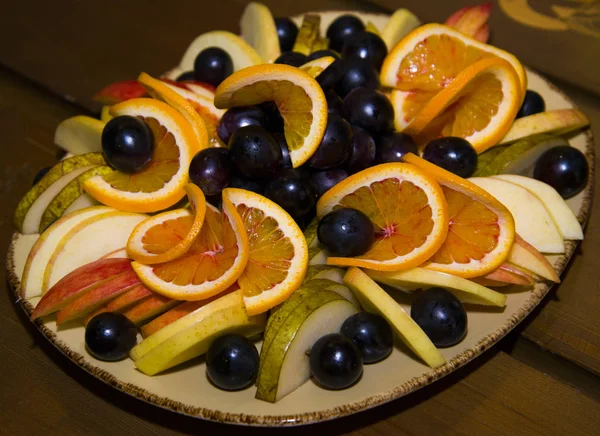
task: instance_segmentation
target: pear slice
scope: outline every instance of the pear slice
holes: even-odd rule
[[[503,294],[495,291],[469,280],[449,274],[418,267],[409,270],[393,272],[383,272],[371,270],[365,272],[376,281],[400,290],[407,291],[432,287],[441,287],[446,289],[451,292],[464,303],[505,307],[507,297]]]
[[[14,220],[14,225],[20,232],[25,234],[38,233],[42,216],[47,207],[56,195],[71,181],[87,170],[95,166],[106,164],[101,153],[89,153],[84,155],[70,157],[58,163],[50,169],[40,181],[30,189],[20,201],[15,211]]]
[[[42,295],[44,273],[50,259],[63,237],[73,228],[85,220],[91,217],[117,210],[103,206],[98,206],[72,213],[63,217],[50,226],[37,240],[31,249],[25,263],[21,284],[21,298],[28,299]]]
[[[96,200],[87,193],[84,193],[76,199],[64,210],[63,215],[64,215],[83,209],[91,207],[101,205]]]
[[[318,279],[327,279],[342,284],[343,282],[343,277],[345,273],[344,269],[338,267],[325,265],[313,265],[308,267],[305,277],[304,282],[311,280]]]
[[[510,129],[502,140],[499,141],[498,145],[511,143],[521,139],[526,138],[545,133],[550,133],[554,135],[562,135],[589,125],[589,120],[585,114],[577,109],[572,108],[570,109],[561,109],[542,112],[517,119],[514,121]]]
[[[55,136],[54,140],[55,144],[70,153],[77,155],[93,152],[102,152],[101,137],[105,122],[88,116],[79,115],[66,119],[60,123],[55,132]]]
[[[342,324],[347,318],[357,312],[357,308],[347,300],[336,293],[328,290],[323,291],[309,295],[289,313],[274,335],[269,345],[263,344],[261,351],[261,365],[258,376],[256,398],[273,403],[278,401],[310,379],[309,352],[313,344],[321,337],[330,333],[339,332]]]
[[[494,177],[520,186],[528,190],[536,196],[546,207],[564,239],[573,240],[583,240],[583,231],[574,213],[557,191],[548,184],[532,178],[516,175],[510,175],[499,175]]]
[[[564,242],[562,236],[545,206],[538,198],[527,189],[507,181],[489,177],[475,177],[468,180],[485,190],[506,206],[514,217],[517,233],[526,241],[543,253],[554,253],[559,254],[564,253]]]
[[[406,35],[421,24],[418,18],[406,9],[402,8],[396,10],[389,19],[381,32],[381,37],[386,44],[388,51],[391,51],[396,44]]]
[[[41,218],[40,225],[40,233],[47,227],[67,212],[70,206],[84,194],[83,186],[83,182],[91,177],[98,175],[103,175],[113,171],[108,165],[100,165],[87,170],[80,174],[69,182],[52,200],[46,208]],[[88,198],[92,198],[86,194],[87,198],[80,203],[84,203],[74,207],[82,208],[89,204]],[[79,209],[71,208],[71,211]]]
[[[426,334],[410,316],[403,309],[400,305],[363,271],[355,267],[351,267],[347,272],[343,281],[352,289],[366,311],[378,313],[388,321],[401,340],[406,345],[429,366],[433,368],[440,367],[445,363],[445,359]]]
[[[153,337],[171,326],[176,325],[180,327],[187,325],[187,327],[177,331],[173,329],[174,334],[152,347],[135,361],[135,365],[139,370],[148,375],[153,375],[175,366],[206,353],[210,345],[217,337],[231,333],[237,333],[252,336],[262,331],[266,323],[266,314],[249,317],[244,306],[242,291],[236,291],[212,302],[173,323],[149,337],[132,349],[131,353],[147,341],[153,341]],[[225,302],[217,303],[224,298]]]
[[[325,252],[320,245],[317,235],[317,232],[319,221],[316,216],[309,224],[306,228],[303,233],[306,240],[309,251],[309,266],[316,265],[326,265],[327,256]]]

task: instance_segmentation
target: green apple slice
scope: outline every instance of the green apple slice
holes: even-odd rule
[[[343,277],[345,273],[344,269],[338,267],[325,265],[313,265],[308,267],[307,272],[305,276],[304,283],[310,280],[319,279],[327,279],[342,284],[343,282]]]
[[[271,342],[266,348],[264,343],[261,352],[261,366],[258,377],[256,398],[273,403],[278,401],[303,384],[310,378],[309,358],[308,353],[315,341],[326,334],[338,332],[343,322],[350,316],[357,312],[357,308],[350,302],[333,291],[325,290],[308,296],[285,318],[284,322],[280,325]]]
[[[378,313],[388,321],[401,340],[406,345],[429,366],[433,368],[440,367],[445,363],[445,359],[418,324],[406,313],[400,305],[363,271],[355,267],[351,267],[347,272],[343,281],[352,289],[365,310]]]
[[[406,271],[390,272],[383,272],[371,270],[366,271],[369,276],[376,281],[400,290],[407,291],[432,287],[441,287],[447,289],[463,302],[472,304],[505,307],[507,296],[469,280],[449,274],[418,267]]]
[[[103,175],[113,171],[108,165],[101,165],[87,170],[70,181],[51,201],[46,208],[42,216],[39,228],[41,233],[47,227],[58,219],[64,214],[77,209],[73,208],[69,209],[72,204],[83,195],[90,198],[87,194],[84,194],[83,186],[83,182],[91,177],[98,175]],[[87,204],[88,202],[83,203]]]
[[[105,122],[88,116],[79,115],[66,119],[60,123],[55,132],[55,136],[54,141],[56,145],[73,154],[78,155],[86,153],[102,151],[101,137]]]
[[[83,155],[75,156],[66,159],[60,162],[50,169],[43,178],[26,193],[17,206],[14,217],[14,226],[22,233],[29,234],[38,232],[42,216],[47,207],[57,194],[71,181],[84,172],[96,166],[105,165],[106,163],[101,153],[90,153]]]

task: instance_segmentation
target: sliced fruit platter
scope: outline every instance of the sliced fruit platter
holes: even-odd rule
[[[142,72],[137,79],[113,84],[98,92],[97,99],[105,104],[99,119],[77,116],[60,123],[54,141],[68,153],[55,166],[42,170],[14,213],[15,232],[7,260],[11,283],[23,307],[46,337],[80,366],[119,389],[161,407],[211,420],[252,425],[296,425],[344,416],[405,395],[453,371],[493,345],[534,309],[558,278],[580,239],[590,206],[593,180],[593,146],[587,118],[559,91],[509,53],[488,44],[490,4],[460,9],[444,23],[423,24],[405,8],[389,16],[348,12],[325,12],[275,19],[265,5],[250,2],[240,19],[241,36],[219,30],[201,34],[190,44],[179,65],[158,78]]]

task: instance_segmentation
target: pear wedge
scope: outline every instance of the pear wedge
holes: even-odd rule
[[[67,119],[61,122],[55,132],[55,136],[54,140],[55,144],[70,153],[77,155],[93,152],[102,152],[101,139],[102,132],[106,122],[87,116],[79,115]]]
[[[557,136],[562,135],[589,125],[589,120],[585,114],[579,110],[574,108],[568,109],[560,109],[547,111],[516,119],[507,133],[504,138],[499,141],[498,145],[511,143],[521,139],[530,137],[544,133],[552,134]]]
[[[305,276],[304,283],[310,280],[319,279],[327,279],[342,284],[343,282],[343,277],[345,273],[344,269],[338,267],[325,265],[313,265],[308,267],[307,272]]]
[[[406,345],[429,366],[433,368],[440,367],[445,363],[445,359],[426,334],[395,300],[363,271],[355,267],[351,267],[347,272],[343,281],[352,289],[366,311],[378,313],[385,318],[402,341]]]
[[[502,307],[505,306],[507,297],[503,294],[490,289],[469,280],[449,274],[417,267],[409,270],[394,272],[383,272],[371,270],[365,272],[374,280],[400,290],[413,290],[432,287],[441,287],[446,289],[451,292],[464,303]]]
[[[42,179],[28,191],[18,204],[15,213],[13,221],[15,226],[20,232],[25,234],[38,233],[42,216],[47,207],[57,194],[70,182],[81,174],[93,167],[106,164],[101,153],[89,153],[84,155],[70,157],[60,162],[50,169]]]
[[[257,381],[257,387],[256,398],[273,403],[278,401],[303,384],[310,378],[310,370],[308,353],[315,341],[326,334],[338,332],[343,322],[350,316],[357,312],[357,308],[347,300],[333,291],[325,290],[316,293],[312,293],[301,300],[300,304],[295,307],[282,322],[268,345],[263,344],[261,351],[261,364]],[[284,310],[289,300],[282,307],[280,311]]]
[[[388,51],[391,51],[398,41],[411,31],[420,25],[421,23],[416,16],[406,9],[402,8],[396,10],[388,20],[382,31],[380,36],[386,44]]]

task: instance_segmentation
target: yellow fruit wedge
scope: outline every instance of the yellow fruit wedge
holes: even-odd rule
[[[102,151],[101,140],[101,134],[106,122],[103,120],[99,120],[88,116],[79,115],[67,119],[60,123],[55,132],[55,136],[54,140],[55,144],[68,152],[76,155],[79,154]]]
[[[589,120],[585,114],[577,109],[560,109],[535,114],[515,120],[510,129],[502,139],[498,143],[498,145],[509,144],[518,140],[540,134],[549,133],[556,135],[562,135],[589,125]]]
[[[307,14],[303,16],[303,21],[297,35],[295,43],[293,47],[293,51],[307,55],[311,54],[314,50],[313,47],[320,37],[320,27],[321,19],[320,15],[311,14]]]
[[[264,62],[271,62],[278,58],[280,54],[279,40],[275,24],[274,19],[268,7],[261,3],[255,2],[251,2],[246,7],[242,15],[240,23],[242,38],[252,46],[261,57]]]
[[[382,31],[380,36],[386,44],[389,51],[393,48],[399,40],[421,24],[416,16],[406,9],[401,8],[395,11],[393,15],[389,19]]]

